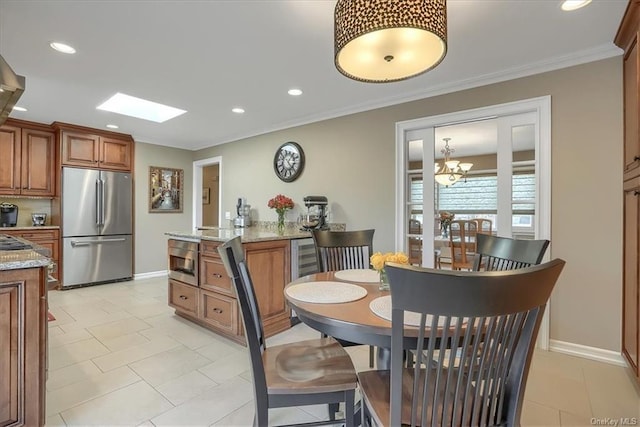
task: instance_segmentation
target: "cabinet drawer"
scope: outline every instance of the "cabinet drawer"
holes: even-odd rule
[[[198,288],[169,279],[169,291],[168,293],[169,297],[168,304],[172,307],[195,316],[197,315],[197,298]]]
[[[220,256],[217,249],[218,247],[221,243],[220,242],[210,241],[203,240],[202,242],[201,240],[201,251],[202,255],[220,258]]]
[[[207,323],[220,329],[233,334],[237,334],[239,322],[238,315],[238,307],[235,299],[216,293],[201,290],[201,309],[200,318]]]
[[[56,230],[41,230],[43,231],[25,232],[20,232],[19,236],[27,240],[37,241],[48,240],[58,240],[58,234]]]
[[[227,274],[222,262],[219,258],[203,257],[201,258],[200,273],[200,286],[204,289],[222,293],[235,298],[235,291],[233,290],[231,281]]]

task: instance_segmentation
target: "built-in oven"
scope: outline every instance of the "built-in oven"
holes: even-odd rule
[[[168,244],[168,274],[170,278],[198,287],[198,251],[199,243],[191,241],[169,239]]]

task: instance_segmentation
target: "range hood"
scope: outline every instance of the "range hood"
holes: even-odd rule
[[[17,75],[11,68],[4,59],[0,55],[0,125],[3,124],[8,117],[18,100],[24,91],[25,87],[25,77]]]

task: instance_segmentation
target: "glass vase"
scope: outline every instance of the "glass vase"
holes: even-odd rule
[[[284,212],[279,212],[278,215],[277,227],[278,233],[283,234],[285,226],[285,221],[284,223],[285,217]]]
[[[384,268],[379,271],[379,290],[384,291],[388,291],[390,290],[388,278],[387,274],[385,269]]]

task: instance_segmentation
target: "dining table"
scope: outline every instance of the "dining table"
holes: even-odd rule
[[[344,270],[337,272],[324,272],[307,275],[294,280],[285,287],[285,297],[289,305],[295,312],[299,320],[310,327],[335,338],[365,345],[377,346],[377,369],[390,369],[391,330],[390,311],[390,291],[380,289],[377,273],[374,269],[367,271],[357,270],[352,271]],[[406,348],[414,348],[418,334],[418,328],[405,319],[405,333],[404,344]],[[350,292],[349,285],[355,287],[356,292]],[[339,298],[346,293],[350,294],[348,298]],[[312,291],[305,295],[302,291]],[[348,301],[339,301],[344,299],[352,299]],[[364,273],[359,276],[358,271]]]

